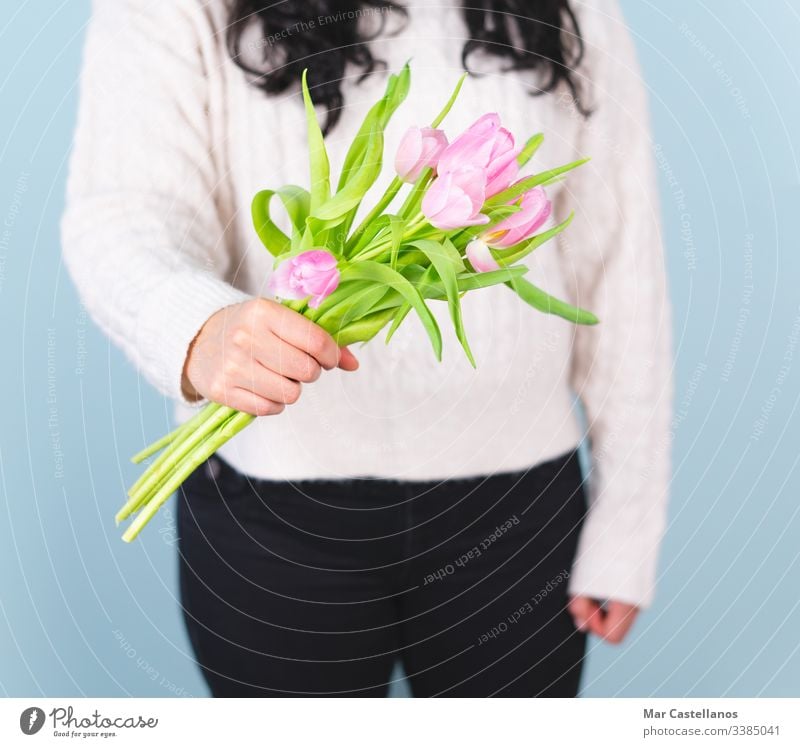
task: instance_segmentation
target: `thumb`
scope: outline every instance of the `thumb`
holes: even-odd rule
[[[359,363],[354,354],[350,351],[348,347],[344,346],[340,348],[340,357],[338,367],[346,371],[356,371],[359,367]]]

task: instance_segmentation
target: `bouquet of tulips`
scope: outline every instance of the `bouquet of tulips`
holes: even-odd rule
[[[521,148],[492,112],[484,115],[451,142],[439,126],[456,100],[465,76],[459,80],[451,97],[428,127],[411,127],[402,139],[395,157],[395,177],[379,200],[354,229],[353,222],[364,198],[381,173],[385,128],[410,89],[409,65],[389,78],[383,97],[369,110],[345,157],[336,187],[332,189],[328,156],[304,74],[302,88],[307,121],[311,189],[290,185],[257,193],[251,206],[255,229],[267,250],[275,257],[275,267],[268,288],[287,305],[324,328],[341,345],[369,341],[388,325],[387,342],[410,311],[419,315],[438,360],[442,352],[442,335],[426,301],[445,301],[458,339],[469,361],[475,365],[462,322],[460,299],[464,293],[502,283],[539,311],[556,314],[574,323],[593,324],[598,320],[590,313],[552,297],[523,278],[528,268],[519,262],[543,243],[566,228],[572,217],[538,234],[552,211],[543,187],[583,163],[585,159],[529,176],[519,175],[544,138],[536,133]],[[255,416],[212,402],[185,423],[132,458],[136,464],[161,451],[128,492],[129,499],[116,516],[118,523],[136,513],[122,539],[130,542],[191,473],[226,442],[253,421]],[[289,236],[273,222],[269,207],[276,196],[292,223]],[[389,210],[405,186],[408,191],[401,203]]]

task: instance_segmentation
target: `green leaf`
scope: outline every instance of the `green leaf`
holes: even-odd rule
[[[393,74],[389,76],[384,95],[367,113],[345,157],[337,189],[338,192],[346,185],[350,178],[361,165],[363,161],[368,139],[376,123],[382,131],[386,126],[390,118],[406,97],[410,86],[410,69],[407,62],[398,75]]]
[[[406,62],[401,70],[398,74],[392,74],[389,79],[386,90],[382,99],[385,103],[385,107],[379,114],[380,127],[385,128],[391,118],[397,109],[406,98],[410,88],[410,67],[409,62]]]
[[[474,368],[476,364],[468,343],[463,323],[457,279],[456,274],[466,269],[458,250],[446,239],[441,243],[430,240],[421,240],[410,243],[426,255],[443,285],[447,299],[448,307],[454,326],[457,338],[461,344],[468,359]]]
[[[444,300],[446,296],[441,281],[435,277],[435,271],[429,264],[426,268],[419,265],[411,265],[403,268],[402,273],[424,298],[434,298]],[[402,295],[393,289],[375,306],[375,311],[402,306],[409,306]],[[434,279],[429,281],[429,277]]]
[[[462,257],[450,240],[445,237],[441,242],[428,239],[418,240],[408,242],[408,246],[414,247],[421,251],[438,270],[439,263],[446,262],[451,267],[454,273],[464,272],[466,268]]]
[[[336,290],[326,297],[316,309],[309,309],[306,315],[311,321],[317,322],[326,313],[338,304],[364,289],[375,286],[373,282],[361,280],[340,281]]]
[[[408,60],[404,65],[397,77],[397,83],[394,91],[390,94],[385,115],[385,120],[384,124],[388,124],[389,119],[400,105],[406,98],[410,89],[411,76],[410,63]]]
[[[404,276],[422,292],[419,284],[422,277],[431,266],[428,264],[423,266],[419,263],[426,260],[425,254],[417,250],[407,250],[416,256],[419,260],[418,262],[405,264],[400,271]]]
[[[506,285],[516,292],[521,299],[533,307],[542,312],[556,315],[574,323],[586,325],[594,325],[599,321],[595,315],[588,311],[575,307],[548,294],[520,276],[509,281]]]
[[[386,265],[367,260],[353,263],[345,267],[341,273],[341,279],[361,279],[370,280],[393,289],[402,295],[418,314],[431,341],[437,359],[441,360],[442,346],[441,334],[435,319],[428,308],[419,292],[403,275]]]
[[[460,294],[473,290],[484,288],[509,282],[513,278],[520,277],[528,272],[529,268],[525,264],[483,273],[464,273],[457,275],[458,290]],[[446,293],[442,282],[435,276],[435,272],[431,266],[425,267],[416,264],[403,268],[403,274],[417,289],[424,298],[435,300],[446,300]],[[401,296],[394,291],[390,291],[375,307],[375,311],[407,305]]]
[[[521,167],[525,166],[541,145],[544,139],[544,135],[542,133],[538,133],[529,138],[529,139],[517,158],[518,165]]]
[[[253,224],[256,232],[264,246],[273,256],[278,257],[288,252],[291,247],[291,241],[285,233],[279,229],[270,217],[269,204],[276,192],[272,190],[260,190],[254,197],[251,203],[251,212]]]
[[[315,248],[318,246],[324,245],[324,241],[320,240],[311,229],[311,227],[307,225],[305,230],[302,235],[297,247],[292,249],[292,254],[298,254]]]
[[[348,212],[353,211],[359,206],[366,193],[372,186],[380,174],[382,165],[382,156],[384,144],[383,131],[376,122],[369,136],[362,162],[356,172],[338,193],[311,211],[311,217],[323,222],[329,227],[343,220]]]
[[[505,204],[537,186],[547,183],[558,176],[574,169],[585,163],[591,159],[585,158],[525,178],[510,187],[487,200],[485,204],[484,208]]]
[[[490,218],[490,222],[484,226],[480,226],[480,232],[483,233],[489,230],[503,220],[521,210],[521,205],[517,203],[512,203],[493,207],[487,210],[485,214]]]
[[[330,197],[330,166],[322,132],[317,119],[307,82],[307,68],[302,73],[302,92],[305,106],[310,166],[310,208],[312,213]]]
[[[378,217],[374,220],[358,235],[355,232],[346,245],[345,252],[346,256],[355,256],[371,244],[382,239],[381,235],[389,226],[389,216],[385,214]]]
[[[357,147],[351,146],[353,153],[352,158],[346,158],[340,185],[342,191],[349,189],[353,181],[360,182],[353,186],[353,194],[359,196],[358,200],[350,203],[341,222],[338,231],[346,235],[349,231],[363,197],[374,184],[380,174],[383,156],[384,138],[384,130],[396,110],[406,97],[410,86],[410,69],[407,62],[399,74],[390,76],[384,96],[369,112],[359,133]],[[383,196],[374,206],[349,241],[345,241],[345,256],[352,256],[353,243],[358,243],[366,227],[387,208],[403,185],[402,179],[395,177]]]
[[[392,269],[397,269],[397,261],[400,246],[402,242],[407,221],[400,217],[395,215],[388,215],[389,224],[391,235],[390,260],[390,265]]]
[[[356,321],[370,313],[375,305],[386,295],[388,288],[370,282],[367,287],[352,293],[348,297],[341,300],[315,321],[333,336],[349,324]]]
[[[462,251],[470,241],[478,235],[490,233],[495,226],[509,216],[521,210],[521,206],[515,203],[498,206],[488,209],[485,213],[490,219],[487,224],[476,227],[468,227],[455,232],[451,235],[451,239],[454,245]]]
[[[344,256],[346,234],[343,223],[332,227],[326,230],[326,236],[325,240],[320,242],[320,245],[325,247],[338,258]]]
[[[431,128],[437,128],[448,114],[455,102],[460,92],[462,86],[468,74],[466,71],[459,79],[450,97],[443,108],[430,125]]]
[[[527,266],[520,265],[482,273],[465,273],[457,276],[459,292],[464,292],[492,286],[508,282],[527,273],[529,269]]]
[[[430,167],[426,167],[421,173],[398,212],[400,216],[407,219],[419,212],[421,204],[430,181],[432,181],[433,171]]]
[[[256,193],[251,204],[251,211],[253,222],[256,232],[264,245],[274,256],[279,256],[291,250],[291,241],[277,226],[271,219],[270,210],[270,204],[273,197],[277,195],[281,201],[292,223],[294,238],[304,230],[306,217],[308,213],[310,197],[308,192],[300,187],[293,185],[287,185],[277,190],[263,190]]]
[[[388,344],[393,336],[412,308],[408,303],[403,303],[397,310],[392,321],[392,323],[388,331],[384,343]]]
[[[386,100],[385,96],[380,99],[369,109],[346,154],[343,163],[339,181],[337,185],[337,192],[341,190],[347,183],[351,175],[355,173],[363,161],[363,156],[370,136],[380,118],[381,113],[385,110]],[[393,84],[390,77],[389,85]]]
[[[416,264],[427,263],[427,259],[425,255],[417,249],[408,246],[401,246],[398,258],[398,270],[404,274],[405,274],[405,268],[411,265]]]
[[[386,102],[384,97],[373,105],[365,117],[359,130],[353,140],[343,162],[340,178],[337,187],[337,192],[343,188],[362,163],[368,140],[375,126],[375,123],[379,121],[381,112],[385,109]]]
[[[406,65],[399,76],[391,76],[386,94],[369,112],[346,159],[339,190],[335,196],[312,213],[313,218],[320,221],[319,226],[324,228],[339,227],[335,234],[346,234],[365,195],[370,190],[381,173],[384,144],[384,129],[391,116],[407,94],[410,73]],[[384,210],[402,185],[400,179],[395,179],[385,195],[373,209],[356,234],[363,234],[363,226],[367,225]],[[353,240],[348,243],[352,250]],[[317,223],[314,230],[319,230]]]
[[[306,219],[310,211],[310,193],[305,189],[295,185],[286,185],[275,191],[276,192],[288,214],[294,228],[301,233],[304,229]]]
[[[337,333],[333,335],[336,342],[340,345],[347,345],[359,342],[365,342],[373,338],[389,321],[395,315],[395,308],[390,308],[370,314],[346,326]]]
[[[509,265],[514,264],[528,255],[540,246],[556,235],[560,233],[570,224],[574,217],[573,211],[565,220],[552,228],[548,230],[536,235],[530,239],[503,250],[492,252],[499,262],[504,265]]]
[[[431,288],[431,282],[436,279],[435,269],[431,264],[424,268],[418,265],[412,267],[419,268],[422,273],[414,273],[410,276],[416,277],[414,284],[420,294],[424,295],[422,290]],[[402,302],[398,307],[384,341],[387,345],[403,321],[411,310],[411,305],[406,302]],[[442,286],[441,298],[445,297],[444,289]]]

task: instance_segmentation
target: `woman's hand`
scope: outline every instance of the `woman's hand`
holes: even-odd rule
[[[286,405],[298,401],[303,383],[316,381],[323,369],[329,370],[338,367],[349,372],[358,369],[358,361],[346,347],[339,348],[331,336],[320,327],[296,312],[274,301],[259,298],[222,309],[208,319],[190,346],[184,368],[183,387],[187,400],[205,398],[254,415],[270,415],[280,413]]]
[[[577,596],[570,599],[568,608],[573,617],[576,627],[583,632],[592,633],[610,643],[616,644],[622,642],[628,633],[634,622],[639,610],[636,606],[614,600],[608,601],[603,609],[597,601],[590,598]]]

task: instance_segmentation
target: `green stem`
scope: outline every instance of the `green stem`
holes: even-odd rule
[[[373,259],[379,257],[385,252],[391,249],[391,237],[386,237],[368,245],[352,257],[352,261],[359,260]],[[401,244],[420,237],[417,233],[423,228],[428,229],[427,221],[424,216],[418,216],[414,220],[405,230]]]
[[[131,462],[135,464],[140,463],[153,454],[170,444],[175,438],[179,436],[186,427],[187,423],[182,424],[158,440],[152,443],[144,449],[131,457]]]
[[[420,176],[398,212],[398,216],[402,218],[408,218],[408,214],[419,207],[417,203],[421,204],[422,196],[433,177],[433,170],[427,167]]]
[[[126,542],[132,542],[167,499],[173,494],[195,469],[205,461],[225,443],[242,430],[254,420],[254,416],[247,413],[233,411],[234,415],[210,437],[198,444],[189,457],[181,461],[180,465],[160,487],[124,533],[122,539]]]
[[[422,227],[428,224],[427,218],[424,215],[420,214],[411,219],[410,219],[407,228],[408,234],[404,235],[404,240],[407,238],[412,238],[414,233]]]
[[[148,501],[148,497],[163,479],[165,475],[170,473],[210,434],[218,430],[236,411],[226,406],[218,406],[209,418],[202,423],[158,465],[154,464],[147,472],[144,480],[136,488],[129,491],[130,498],[117,515],[116,519],[118,523],[128,517],[139,507]]]
[[[396,176],[389,185],[381,198],[378,202],[370,211],[351,235],[346,244],[346,248],[352,248],[353,244],[376,218],[380,216],[392,201],[402,187],[404,183],[400,178]]]
[[[469,73],[465,72],[459,79],[450,97],[443,108],[437,116],[432,122],[430,126],[435,129],[440,125],[454,104],[458,96],[464,81]]]
[[[388,226],[383,229],[366,229],[358,239],[355,244],[355,246],[350,246],[347,252],[348,258],[352,260],[356,258],[376,240],[376,237],[380,235]]]
[[[136,492],[152,472],[160,467],[169,456],[172,453],[204,422],[222,405],[212,402],[207,405],[181,427],[178,434],[164,451],[140,476],[130,488],[128,491],[129,496]]]
[[[238,411],[233,411],[224,422],[213,430],[209,430],[197,444],[180,457],[180,461],[176,464],[174,469],[161,471],[156,482],[150,485],[146,492],[141,493],[135,501],[131,500],[132,506],[128,511],[128,515],[121,518],[125,518],[143,509],[171,477],[177,469],[179,469],[184,460],[190,458],[195,451],[203,448],[203,445],[210,439],[214,438],[225,425],[234,415]],[[116,522],[119,523],[120,519]]]
[[[383,327],[391,320],[395,313],[395,308],[389,308],[368,315],[348,325],[340,330],[335,336],[339,345],[346,345],[368,341],[378,334]]]

